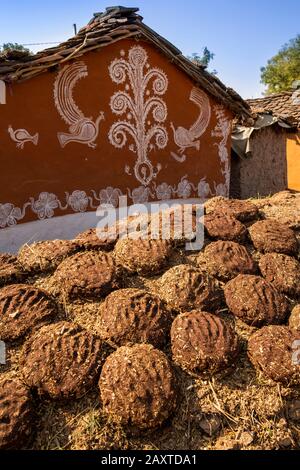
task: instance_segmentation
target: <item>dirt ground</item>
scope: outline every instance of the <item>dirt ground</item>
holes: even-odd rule
[[[224,305],[216,314],[227,317],[235,323],[241,348],[237,361],[233,364],[231,369],[212,376],[192,376],[174,365],[178,389],[177,409],[161,428],[153,430],[132,432],[106,416],[103,410],[97,385],[81,398],[63,403],[35,398],[36,418],[36,430],[29,448],[39,450],[57,450],[61,449],[80,450],[104,449],[109,450],[144,450],[263,449],[300,449],[300,387],[283,385],[267,379],[259,372],[254,369],[247,356],[247,341],[250,335],[257,330],[234,318]],[[292,198],[285,192],[274,197],[251,201],[260,209],[259,218],[272,218],[288,224],[294,231],[300,243],[300,194]],[[95,332],[97,323],[97,312],[103,299],[96,302],[80,300],[70,301],[60,295],[59,300],[59,315],[57,319],[75,322],[91,332]],[[158,293],[159,278],[172,266],[187,264],[196,265],[197,253],[186,252],[182,247],[177,247],[173,252],[168,264],[159,276],[145,277],[134,275],[124,275],[123,286],[143,288],[151,292]],[[23,340],[8,345],[7,365],[0,367],[0,379],[8,374],[19,374],[19,355],[22,348]],[[51,293],[53,273],[47,274],[43,273],[27,277],[26,283],[40,287]],[[244,244],[257,261],[260,256],[248,239]],[[163,350],[172,362],[171,346],[169,340]],[[113,344],[105,344],[105,354],[108,355],[116,349]],[[299,298],[289,298],[291,308],[300,302]],[[254,222],[246,222],[247,227]]]

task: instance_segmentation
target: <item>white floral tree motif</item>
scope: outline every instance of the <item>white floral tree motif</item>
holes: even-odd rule
[[[218,147],[220,160],[223,166],[222,173],[225,178],[225,184],[215,185],[216,196],[222,196],[229,197],[230,179],[230,169],[229,156],[227,147],[227,143],[231,130],[231,121],[226,117],[225,110],[224,106],[220,105],[215,105],[214,109],[218,122],[215,128],[212,132],[212,136],[215,137],[221,138],[221,142],[213,144]]]
[[[125,90],[116,92],[111,99],[110,105],[114,114],[121,116],[127,113],[126,119],[115,122],[109,132],[109,139],[112,145],[119,149],[126,145],[128,135],[132,140],[129,149],[138,156],[134,168],[135,177],[142,185],[147,186],[157,175],[161,169],[160,163],[154,168],[148,156],[149,152],[155,149],[164,149],[168,142],[168,134],[166,129],[163,125],[167,117],[167,107],[161,96],[166,93],[168,86],[168,79],[165,73],[157,68],[150,68],[146,51],[140,45],[130,48],[127,61],[124,57],[125,52],[121,50],[121,58],[115,60],[110,64],[109,71],[111,79],[118,84],[125,84]],[[125,171],[130,174],[130,169],[127,165]],[[155,124],[150,121],[150,111]],[[151,82],[152,84],[152,97],[151,94]]]

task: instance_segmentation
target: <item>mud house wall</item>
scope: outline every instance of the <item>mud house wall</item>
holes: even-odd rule
[[[240,175],[240,194],[242,199],[259,196],[266,196],[278,192],[287,188],[287,172],[286,149],[286,133],[275,126],[272,126],[253,133],[251,137],[251,142],[252,156],[241,160],[239,169]]]
[[[300,129],[298,133],[294,133],[288,134],[287,141],[287,156],[288,178],[288,185],[289,189],[294,190],[300,191]]]
[[[0,106],[0,229],[30,221],[92,211],[102,202],[117,205],[120,194],[127,194],[129,204],[154,200],[181,199],[229,194],[230,163],[229,158],[231,113],[197,87],[187,76],[171,63],[157,49],[142,41],[123,40],[98,51],[87,53],[82,57],[59,68],[26,81],[7,86],[7,103]]]

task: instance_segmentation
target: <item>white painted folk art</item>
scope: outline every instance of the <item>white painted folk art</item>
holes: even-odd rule
[[[80,79],[88,76],[87,65],[81,61],[64,67],[59,73],[54,84],[54,98],[56,107],[61,117],[69,126],[69,133],[58,132],[58,139],[62,148],[71,142],[75,142],[87,145],[92,148],[96,148],[97,144],[95,142],[99,133],[99,126],[101,121],[104,120],[104,114],[102,110],[94,122],[91,117],[86,118],[75,102],[73,96],[73,91],[76,84]]]
[[[215,190],[215,194],[218,196],[229,197],[230,185],[230,160],[228,151],[227,146],[228,140],[231,133],[231,123],[230,119],[226,117],[225,109],[223,105],[215,105],[214,110],[218,120],[218,124],[212,132],[212,137],[216,137],[221,139],[219,143],[213,144],[218,147],[218,151],[221,164],[221,172],[225,179],[225,183],[217,185],[214,182]]]
[[[30,135],[30,134],[27,130],[23,129],[18,129],[14,130],[11,125],[9,125],[8,130],[8,132],[12,140],[16,143],[16,147],[20,149],[23,149],[26,142],[30,142],[35,145],[37,145],[39,140],[39,133],[33,134],[35,135]]]
[[[150,199],[165,200],[169,200],[176,197],[184,199],[191,196],[191,191],[197,189],[185,176],[179,181],[178,185],[173,187],[166,183],[162,183],[158,186],[154,185],[154,191],[142,185],[131,191],[128,187],[124,194],[119,188],[107,187],[99,191],[91,190],[89,196],[85,191],[75,190],[70,194],[66,192],[64,201],[61,201],[55,193],[41,192],[37,199],[32,197],[24,204],[22,208],[17,207],[13,204],[9,203],[0,204],[0,228],[10,227],[15,225],[25,217],[27,211],[30,210],[37,215],[38,219],[43,220],[54,217],[57,210],[64,211],[72,209],[73,213],[83,213],[89,210],[93,211],[101,205],[110,205],[117,207],[119,203],[119,197],[126,194],[132,204],[140,204],[147,203]]]
[[[0,203],[0,228],[14,226],[23,219],[28,211],[32,212],[41,220],[52,218],[59,211],[82,213],[95,210],[99,205],[111,205],[117,208],[121,195],[127,195],[132,204],[142,204],[152,200],[188,199],[197,196],[202,200],[214,195],[229,196],[230,163],[227,145],[231,129],[231,122],[223,105],[217,105],[212,108],[218,123],[210,135],[218,139],[217,146],[224,183],[210,185],[205,175],[196,185],[191,182],[188,175],[181,176],[178,182],[173,186],[166,182],[156,183],[155,179],[162,167],[159,163],[155,168],[149,157],[151,151],[164,149],[168,142],[168,133],[165,124],[168,114],[167,106],[162,97],[168,89],[168,78],[162,70],[150,67],[146,51],[140,45],[130,48],[127,58],[125,52],[121,50],[121,57],[110,63],[109,72],[112,81],[119,85],[123,84],[125,89],[117,91],[111,98],[110,103],[112,112],[121,118],[112,124],[108,137],[114,147],[120,149],[126,146],[136,155],[133,173],[139,184],[136,188],[123,191],[119,188],[108,186],[97,191],[92,189],[89,194],[82,190],[75,190],[70,194],[66,192],[63,200],[53,193],[43,191],[36,199],[32,197],[19,208],[11,203]],[[100,113],[95,122],[90,118],[86,118],[73,99],[73,90],[77,82],[88,75],[87,68],[84,62],[77,62],[63,68],[57,76],[54,87],[55,105],[62,118],[69,126],[69,133],[58,132],[58,139],[62,148],[70,142],[75,142],[95,148],[98,135],[100,122],[104,119],[104,113]],[[171,154],[177,161],[182,162],[186,159],[185,151],[189,148],[200,149],[200,138],[208,127],[212,112],[207,94],[197,88],[193,88],[189,100],[199,107],[200,113],[195,123],[188,129],[171,124],[178,153]],[[8,129],[11,138],[20,149],[27,142],[37,145],[40,134],[30,135],[26,129],[14,129],[10,125]],[[132,174],[131,166],[126,163],[125,170],[126,174]]]
[[[154,150],[165,148],[168,142],[168,133],[163,124],[167,118],[167,105],[161,97],[166,93],[168,86],[168,78],[162,70],[149,67],[147,51],[139,45],[129,49],[128,61],[125,57],[125,51],[121,51],[121,58],[116,59],[110,64],[109,73],[112,81],[119,85],[124,84],[124,89],[116,92],[111,98],[110,105],[113,113],[124,118],[114,123],[111,127],[109,133],[109,140],[115,148],[121,149],[128,143],[129,149],[137,156],[134,168],[134,174],[138,182],[146,186],[156,177],[162,167],[158,165],[155,169],[149,158],[149,153]],[[126,164],[125,173],[131,174],[130,166]],[[132,143],[127,142],[129,136]]]
[[[174,139],[175,144],[179,147],[179,155],[173,152],[170,154],[176,161],[183,162],[187,159],[184,153],[187,149],[192,147],[199,151],[200,149],[200,138],[206,130],[209,124],[211,116],[211,108],[208,96],[204,92],[199,89],[194,87],[191,91],[190,95],[190,99],[195,105],[199,107],[200,112],[198,117],[194,124],[188,129],[181,127],[176,128],[172,122],[171,127],[173,131]]]

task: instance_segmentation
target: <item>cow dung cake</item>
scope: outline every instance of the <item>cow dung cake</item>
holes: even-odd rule
[[[260,370],[267,377],[277,382],[281,382],[287,384],[300,383],[300,356],[299,352],[300,332],[291,331],[287,326],[275,326],[273,325],[264,327],[252,335],[248,342],[248,355],[253,365]]]
[[[259,264],[260,270],[265,279],[270,282],[279,290],[288,295],[295,296],[300,296],[300,263],[295,258],[285,255],[277,253],[268,253],[260,258]]]
[[[226,214],[221,214],[217,212],[210,213],[204,216],[204,224],[205,230],[207,234],[211,239],[215,239],[233,241],[241,242],[245,240],[247,236],[247,227],[234,217]]]
[[[4,450],[19,450],[28,443],[32,437],[34,420],[33,403],[28,389],[18,378],[7,376],[0,379],[0,449]]]
[[[4,341],[14,341],[22,337],[36,328],[55,318],[58,312],[57,306],[54,300],[43,290],[30,285],[16,284],[3,287],[0,290],[0,339]]]
[[[171,326],[171,314],[166,308],[164,302],[158,297],[143,290],[135,289],[121,289],[110,294],[105,300],[100,308],[100,317],[97,326],[97,332],[101,339],[111,341],[120,346],[130,343],[148,343],[158,347],[164,344],[167,335]]]
[[[224,290],[226,302],[231,312],[237,317],[250,326],[254,326],[258,327],[270,324],[279,324],[285,321],[288,311],[289,305],[283,294],[278,291],[273,285],[261,277],[252,275],[239,275],[226,284]]]
[[[95,298],[107,295],[109,292],[118,287],[118,274],[113,257],[110,253],[95,251],[87,251],[78,253],[68,258],[61,263],[54,274],[52,282],[55,293],[61,292],[70,299],[74,299],[82,297],[89,298]]]
[[[138,239],[124,238],[118,241],[115,248],[115,255],[117,263],[119,264],[131,273],[137,273],[143,276],[158,274],[166,265],[172,251],[172,244],[167,240],[159,240],[136,238]]]
[[[179,265],[170,269],[163,275],[159,281],[159,289],[160,295],[167,303],[172,308],[182,311],[197,309],[213,311],[221,306],[223,298],[222,292],[218,285],[218,282],[211,277],[205,272],[197,268],[190,265]]]
[[[176,402],[176,390],[172,368],[164,353],[147,344],[136,344],[131,347],[125,346],[118,349],[106,359],[101,374],[99,385],[104,410],[112,420],[116,419],[125,425],[142,429],[158,427],[168,418],[174,409]]]
[[[99,376],[102,363],[102,343],[100,339],[86,331],[76,324],[65,322],[60,322],[55,324],[44,326],[33,335],[25,344],[23,348],[20,360],[22,376],[26,385],[35,390],[40,396],[44,395],[49,398],[56,399],[60,399],[79,398],[87,392],[92,387]]]
[[[34,243],[30,245],[27,244],[22,246],[18,254],[18,260],[25,269],[31,272],[53,271],[65,258],[75,253],[79,249],[74,242],[67,240],[54,240],[52,241],[43,241]]]
[[[249,201],[244,200],[232,199],[222,199],[213,204],[206,205],[206,213],[208,214],[212,212],[218,212],[219,214],[223,214],[234,217],[242,222],[250,221],[258,217],[259,211],[256,205]]]
[[[192,240],[196,237],[197,223],[197,211],[195,205],[183,205],[185,206],[178,205],[156,213],[151,216],[148,227],[148,234],[150,238],[159,239],[171,239],[176,245],[180,245],[184,243]],[[200,225],[201,221],[199,221],[198,227],[201,229]]]
[[[264,253],[276,252],[291,255],[296,255],[298,248],[297,239],[293,231],[285,225],[275,220],[264,220],[257,222],[249,228],[250,237],[256,249]]]
[[[117,239],[117,234],[113,234],[113,232],[109,233],[101,233],[95,228],[91,228],[77,235],[74,241],[81,248],[88,250],[94,250],[111,251],[114,247],[116,243]]]
[[[4,285],[23,281],[26,275],[26,273],[21,265],[18,261],[17,257],[13,255],[4,253],[0,253],[0,287]]]
[[[172,325],[171,334],[172,353],[174,362],[185,370],[196,373],[205,372],[215,372],[227,366],[230,366],[238,353],[238,338],[232,325],[228,322],[215,315],[205,312],[195,310],[191,312],[183,313],[176,317]]]
[[[245,247],[235,242],[225,241],[220,240],[209,244],[205,249],[204,254],[204,258],[207,271],[213,276],[221,280],[226,280],[234,278],[239,274],[253,274],[256,272],[257,266]]]
[[[291,314],[289,318],[289,325],[290,329],[296,330],[300,331],[300,303],[293,308],[293,309]]]

